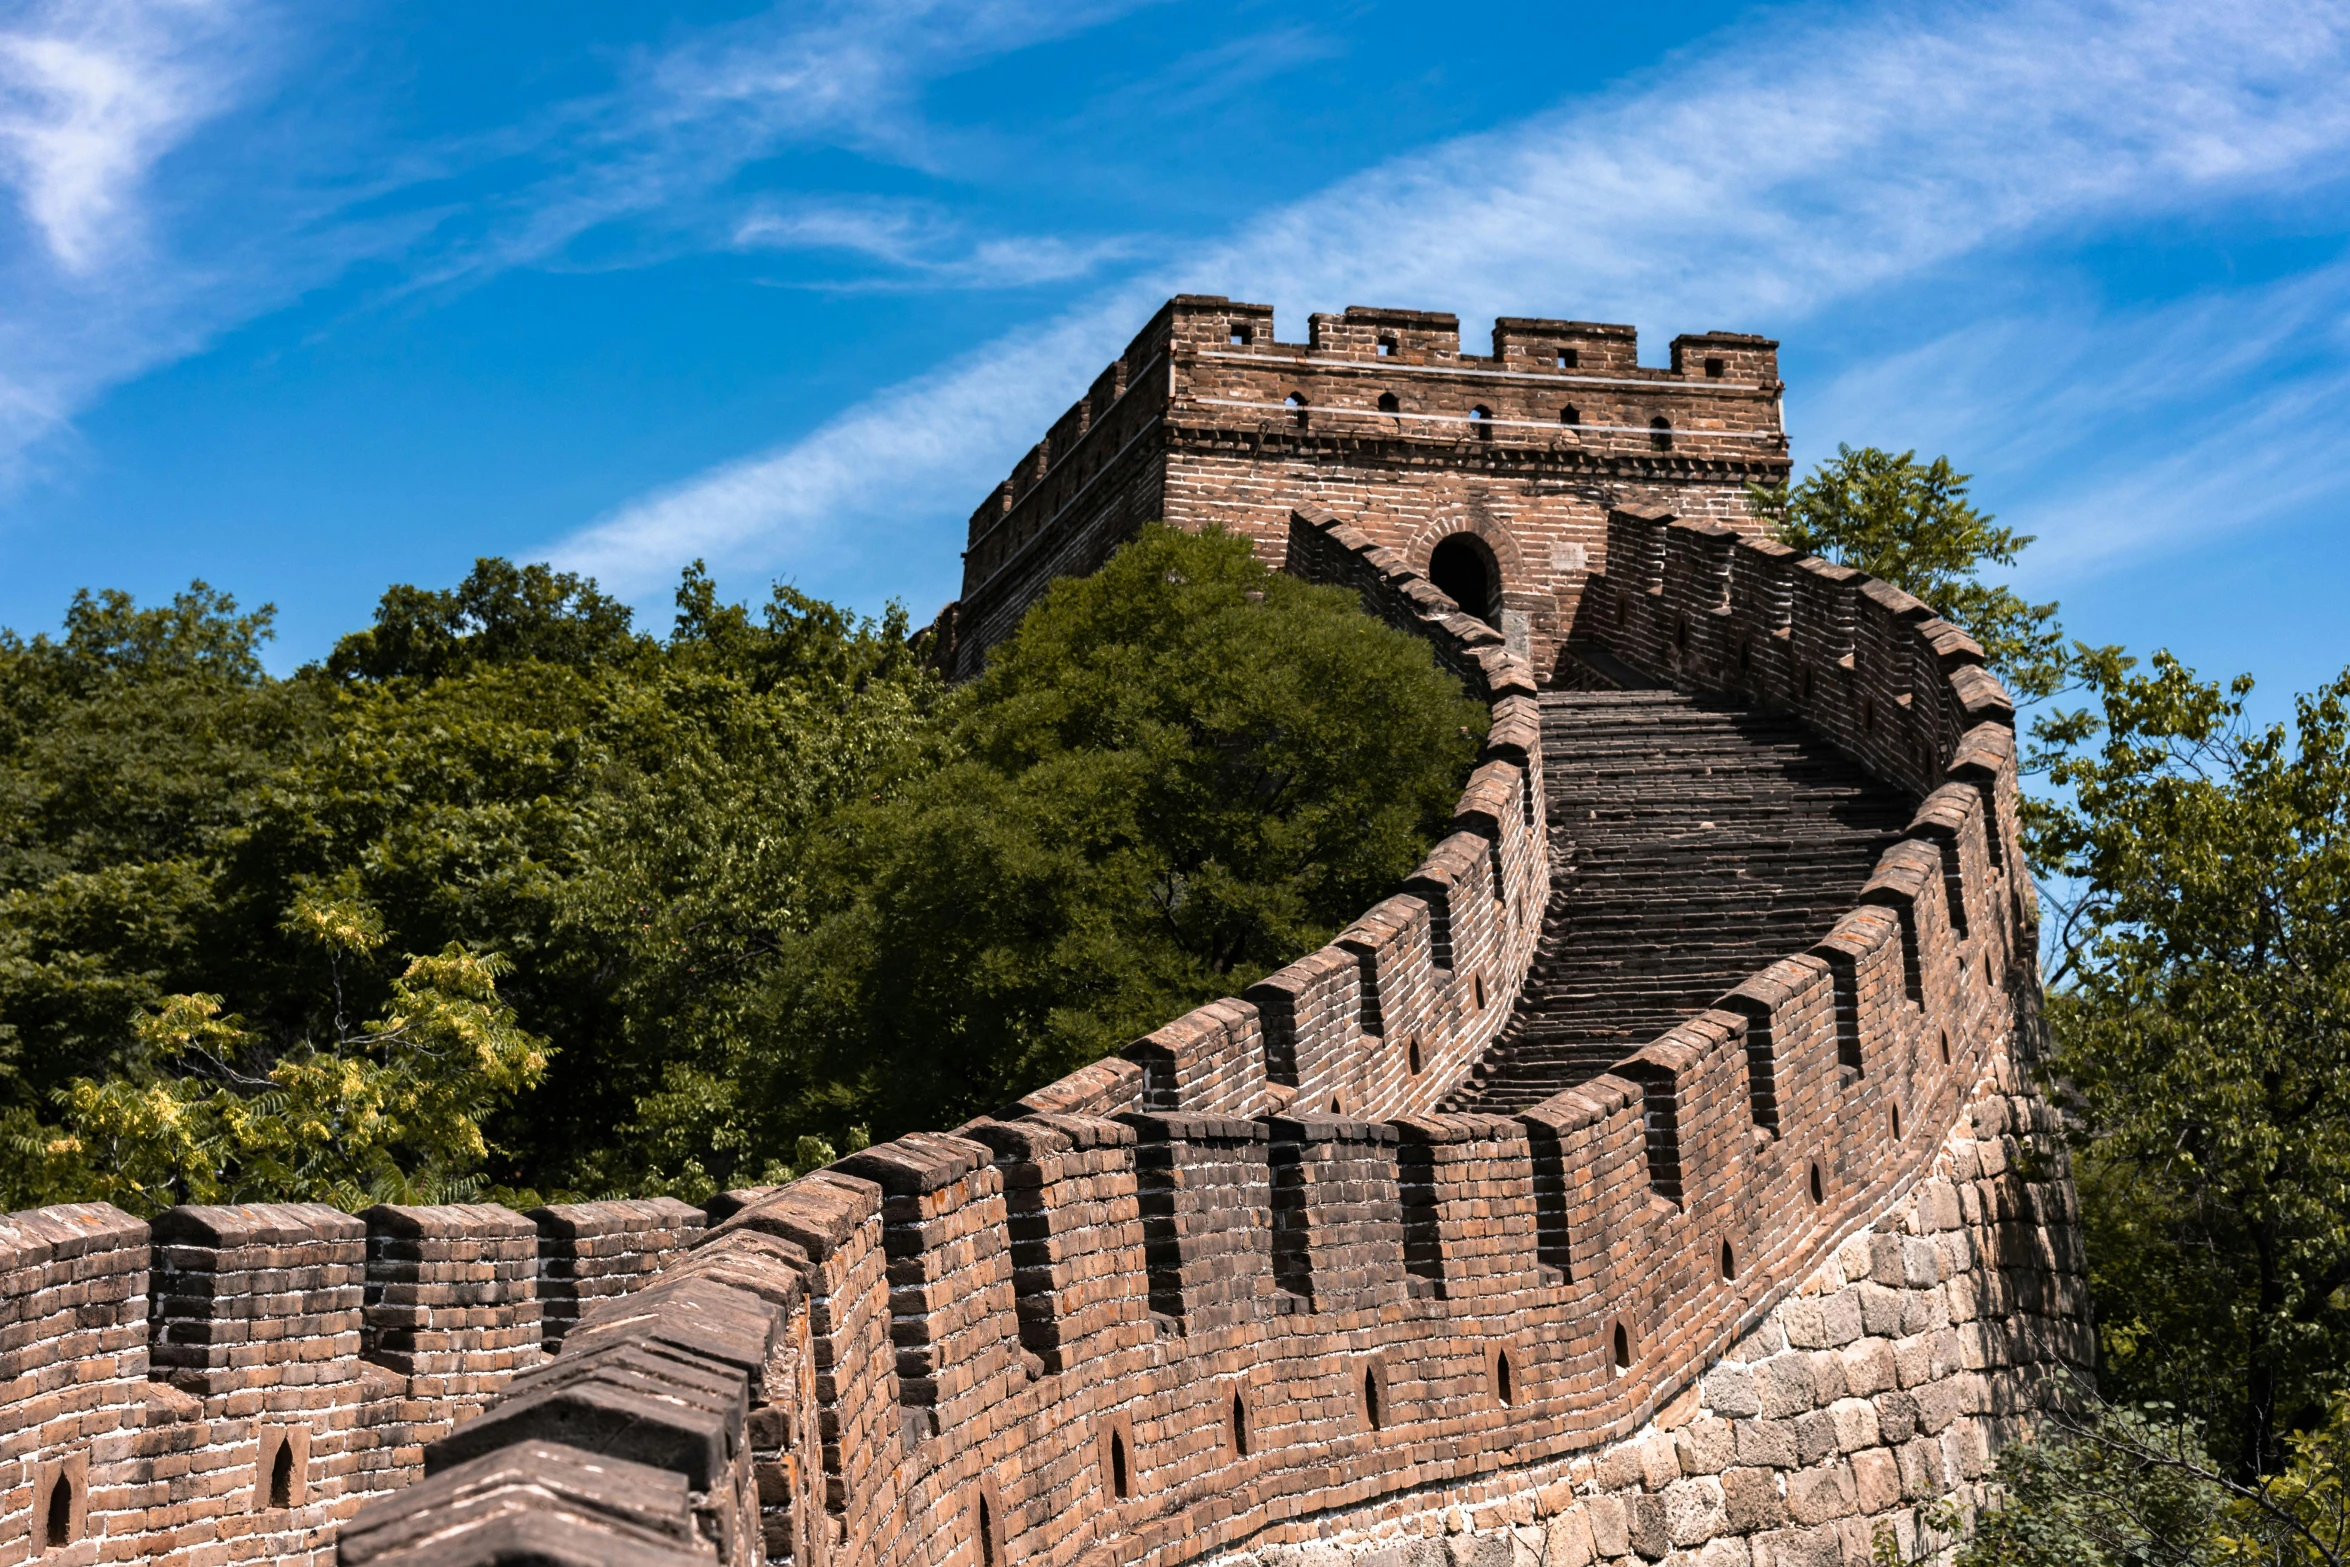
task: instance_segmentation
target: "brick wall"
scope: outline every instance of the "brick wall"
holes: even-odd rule
[[[1971,1485],[2043,1366],[2087,1353],[2070,1188],[2022,1179],[2017,1155],[2047,1124],[2017,1075],[2038,1039],[2032,896],[2016,853],[2011,719],[1971,644],[1898,594],[1709,527],[1620,510],[1609,522],[1619,571],[1600,580],[1575,634],[1653,675],[1786,703],[1916,795],[1918,815],[1828,937],[1776,961],[1596,1078],[1510,1117],[1431,1112],[1493,1037],[1530,962],[1550,874],[1527,666],[1378,543],[1325,517],[1293,517],[1287,559],[1421,633],[1495,708],[1493,733],[1449,836],[1404,888],[1305,961],[967,1127],[895,1140],[780,1188],[729,1194],[705,1228],[679,1212],[446,1209],[175,1211],[149,1229],[102,1207],[9,1219],[0,1551],[30,1554],[53,1475],[73,1470],[65,1527],[121,1560],[320,1554],[338,1521],[343,1559],[399,1567],[512,1559],[913,1564],[1043,1562],[1610,1560],[1704,1551],[1712,1567],[1860,1561],[1872,1523],[1912,1530],[1918,1502]],[[302,1500],[256,1522],[221,1499],[271,1500],[272,1427],[310,1444]]]
[[[591,1204],[550,1211],[544,1230],[503,1208],[376,1209],[358,1218],[312,1203],[172,1208],[147,1225],[103,1204],[49,1209],[0,1218],[0,1563],[332,1561],[339,1529],[368,1497],[409,1485],[423,1470],[426,1450],[503,1391],[514,1370],[540,1357],[540,1246],[548,1246],[547,1295],[569,1301],[586,1285],[599,1299],[652,1273],[703,1216],[682,1204]],[[605,1237],[591,1262],[579,1262],[581,1234]],[[643,1225],[648,1212],[676,1222],[667,1233]]]

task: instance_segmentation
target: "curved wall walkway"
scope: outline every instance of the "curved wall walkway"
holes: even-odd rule
[[[2033,1219],[2041,1347],[2079,1348],[2065,1190],[1962,1175],[1958,1141],[2016,1111],[2014,1065],[2038,1031],[2032,897],[2015,851],[2012,713],[1973,645],[1904,594],[1720,530],[1619,511],[1585,618],[1615,656],[1689,690],[1734,692],[1799,718],[1922,805],[1824,938],[1784,954],[1607,1071],[1505,1116],[1430,1110],[1492,1045],[1532,964],[1550,889],[1539,712],[1524,664],[1389,554],[1327,517],[1294,520],[1289,569],[1355,587],[1373,609],[1417,630],[1494,705],[1493,733],[1448,837],[1407,885],[1316,955],[980,1122],[877,1146],[778,1190],[732,1194],[704,1215],[672,1203],[564,1209],[174,1210],[151,1229],[107,1208],[16,1215],[0,1239],[7,1316],[0,1318],[0,1559],[419,1562],[1179,1563],[1240,1551],[1423,1549],[1446,1529],[1481,1552],[1475,1509],[1583,1521],[1606,1556],[1618,1501],[1634,1553],[1697,1528],[1671,1520],[1729,1474],[1653,1463],[1627,1497],[1621,1452],[1736,1416],[1725,1392],[1830,1281],[1864,1311],[1905,1239],[1949,1236],[1943,1192],[1991,1209],[1992,1231],[1933,1251],[1952,1275],[1895,1292],[1972,1290],[1981,1335],[2017,1332],[2001,1296],[2019,1203]],[[1791,1519],[1811,1508],[1818,1459],[1768,1471]],[[1867,1398],[1816,1374],[1805,1415]],[[1862,1449],[1899,1454],[1897,1402]],[[66,1541],[43,1545],[63,1485]]]

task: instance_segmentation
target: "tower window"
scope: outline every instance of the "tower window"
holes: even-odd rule
[[[1671,450],[1673,443],[1672,427],[1668,419],[1662,415],[1651,418],[1650,423],[1652,446],[1658,450]]]
[[[1581,422],[1579,409],[1571,404],[1562,408],[1559,415],[1561,424],[1569,426],[1578,426]]]
[[[1253,329],[1249,324],[1235,323],[1230,326],[1229,340],[1232,346],[1247,347],[1253,342]]]
[[[1574,348],[1561,348],[1556,351],[1555,360],[1555,367],[1561,369],[1573,369],[1579,366],[1579,351]]]
[[[290,1509],[292,1504],[294,1452],[291,1442],[281,1441],[273,1458],[268,1483],[269,1508],[279,1510]]]
[[[1704,373],[1706,377],[1719,379],[1725,375],[1725,361],[1719,357],[1707,357],[1704,361]]]
[[[1493,414],[1488,408],[1481,405],[1472,408],[1467,416],[1479,440],[1491,440]]]
[[[1392,337],[1382,337],[1377,340],[1376,353],[1378,357],[1394,357],[1397,353],[1397,341]]]
[[[47,1501],[43,1525],[44,1549],[53,1549],[72,1543],[72,1514],[73,1496],[70,1478],[61,1474],[52,1484]]]
[[[1379,394],[1377,402],[1378,410],[1384,413],[1396,413],[1400,411],[1400,403],[1397,395],[1391,392]]]
[[[1293,392],[1285,398],[1283,406],[1290,411],[1297,425],[1302,428],[1306,426],[1308,419],[1308,405],[1301,395]]]

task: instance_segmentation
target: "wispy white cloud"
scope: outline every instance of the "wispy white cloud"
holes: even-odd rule
[[[601,525],[582,531],[557,554],[565,564],[633,588],[661,581],[696,554],[738,560],[749,550],[765,561],[789,558],[802,568],[841,564],[850,553],[885,557],[922,522],[946,512],[964,513],[979,503],[970,476],[1008,446],[1033,440],[1057,397],[1097,368],[1098,341],[1116,317],[1103,310],[1063,321],[866,403],[828,424],[820,436],[727,465],[637,501]]]
[[[2350,426],[2340,415],[2350,394],[2350,261],[2333,261],[2285,280],[2214,289],[2135,308],[2102,308],[2086,298],[1970,327],[1837,377],[1799,416],[1858,442],[1965,452],[1970,465],[1997,475],[1988,497],[2009,524],[2038,538],[2022,565],[2030,591],[2065,592],[2104,571],[2340,505],[2336,475],[2350,463]]]
[[[883,259],[889,235],[886,200],[787,203],[734,197],[729,188],[744,166],[790,147],[815,146],[846,150],[892,168],[939,173],[949,156],[922,110],[921,95],[934,81],[1009,52],[1080,32],[1157,0],[867,0],[857,5],[838,1],[814,8],[784,5],[626,59],[613,86],[442,152],[446,165],[511,160],[538,171],[465,210],[414,269],[407,287],[426,288],[522,266],[558,263],[582,237],[626,223],[641,227],[622,250],[629,263],[751,240],[788,243],[795,221],[830,230],[842,247]],[[969,248],[963,273],[982,285],[1048,254],[1038,241],[994,240]],[[941,260],[932,251],[903,248],[896,259],[910,269]],[[989,243],[1000,249],[991,264],[979,254]]]
[[[877,198],[854,200],[811,198],[788,202],[762,201],[734,228],[737,249],[845,253],[880,264],[884,275],[871,279],[827,279],[823,287],[842,289],[915,283],[927,287],[997,288],[1064,282],[1098,272],[1105,264],[1132,256],[1137,242],[1124,236],[1077,242],[1054,235],[974,236],[968,224],[933,202]]]
[[[0,228],[0,351],[0,485],[16,478],[26,447],[59,429],[95,390],[188,345],[192,302],[215,284],[196,270],[169,265],[151,232],[157,169],[209,120],[225,111],[262,68],[252,7],[225,0],[61,0],[19,10],[0,31],[0,181],[19,221]]]
[[[2005,509],[2004,520],[2040,540],[2024,561],[2029,585],[2055,592],[2120,562],[2291,517],[2320,502],[2335,504],[2336,476],[2350,459],[2350,427],[2338,415],[2350,390],[2350,259],[2336,259],[2302,273],[2262,283],[2210,288],[2153,304],[2111,308],[2075,291],[2036,310],[1991,314],[1927,342],[1852,366],[1790,411],[1791,423],[1852,442],[1965,453],[1968,465],[1997,474],[1986,500]]]
[[[163,0],[151,5],[115,0],[76,0],[36,7],[0,34],[0,172],[57,267],[81,275],[141,239],[139,191],[157,160],[231,96],[233,72],[220,47],[237,18],[227,0]]]
[[[0,232],[0,490],[21,479],[28,452],[70,438],[70,421],[97,396],[369,260],[387,261],[398,280],[370,296],[379,300],[481,280],[514,267],[631,264],[735,245],[747,220],[732,183],[747,164],[797,144],[847,148],[898,167],[928,167],[939,155],[919,102],[928,82],[1008,50],[1078,31],[1152,0],[882,0],[782,6],[620,57],[608,88],[528,110],[481,131],[384,145],[366,142],[369,106],[344,100],[313,145],[256,106],[298,60],[316,71],[334,17],[265,0],[36,0],[11,14],[0,0],[0,183],[22,222]],[[908,235],[896,267],[956,287],[1066,279],[1096,268],[1113,250],[1045,238],[950,233],[943,222],[934,236]],[[203,200],[166,187],[156,170],[201,151]],[[622,235],[593,261],[576,253],[585,237]]]
[[[2350,98],[2338,90],[2350,52],[2350,14],[2337,5],[2289,1],[2258,6],[2074,5],[1938,6],[1757,28],[1596,101],[1388,163],[1262,218],[1182,264],[1111,287],[1042,328],[1015,333],[783,446],[621,508],[557,548],[559,558],[633,587],[702,552],[758,567],[927,515],[933,526],[980,494],[1161,295],[1185,287],[1271,300],[1288,313],[1368,299],[1454,308],[1465,316],[1552,311],[1677,327],[1784,325],[1976,256],[2229,199],[2294,191],[2334,178],[2350,140]],[[886,458],[843,465],[847,450]]]

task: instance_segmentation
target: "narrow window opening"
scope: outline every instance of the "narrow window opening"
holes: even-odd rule
[[[1249,1447],[1244,1406],[1241,1395],[1235,1391],[1230,1403],[1230,1436],[1233,1454],[1237,1457],[1247,1457],[1250,1451]]]
[[[1247,324],[1233,324],[1230,329],[1230,345],[1243,347],[1249,346],[1253,338],[1253,329]]]
[[[1673,443],[1672,427],[1668,419],[1662,416],[1656,416],[1651,419],[1650,426],[1652,446],[1657,450],[1671,450]]]
[[[1486,1004],[1485,985],[1482,973],[1473,974],[1473,992],[1476,1010],[1483,1010]]]
[[[1370,1429],[1376,1431],[1383,1430],[1383,1415],[1380,1403],[1378,1386],[1375,1371],[1366,1369],[1363,1378],[1363,1394],[1365,1415]]]
[[[1308,424],[1308,405],[1301,395],[1292,392],[1284,399],[1284,407],[1290,411],[1297,425],[1302,428]]]
[[[1514,1393],[1511,1368],[1506,1351],[1496,1353],[1494,1368],[1494,1379],[1496,1395],[1503,1405],[1508,1406],[1514,1404]]]
[[[1939,1045],[1941,1061],[1943,1065],[1947,1066],[1951,1064],[1952,1058],[1947,1030],[1943,1029],[1940,1033]]]
[[[1623,1324],[1619,1323],[1614,1326],[1612,1338],[1612,1361],[1614,1370],[1619,1376],[1628,1373],[1632,1363],[1632,1353],[1629,1335]]]
[[[1415,1076],[1420,1075],[1423,1069],[1423,1063],[1419,1039],[1415,1036],[1408,1042],[1408,1061],[1410,1073]]]
[[[1129,1498],[1130,1486],[1126,1452],[1121,1433],[1113,1432],[1110,1439],[1111,1477],[1114,1494],[1117,1499],[1123,1500]]]
[[[1380,412],[1392,414],[1400,412],[1400,402],[1396,394],[1390,392],[1380,394],[1377,403],[1377,407]]]
[[[1581,416],[1578,408],[1571,404],[1562,408],[1560,412],[1560,422],[1567,426],[1579,426],[1581,422]]]
[[[293,1445],[290,1440],[281,1439],[273,1458],[268,1486],[269,1508],[281,1510],[292,1507]]]
[[[73,1500],[71,1479],[62,1473],[55,1480],[50,1491],[45,1511],[44,1530],[45,1548],[57,1548],[71,1543],[72,1504]]]
[[[988,1504],[984,1498],[978,1502],[977,1517],[981,1567],[997,1567],[997,1560],[992,1533],[992,1519]]]
[[[1902,1137],[1900,1108],[1896,1105],[1889,1107],[1889,1125],[1892,1138],[1897,1141]]]
[[[1719,1266],[1721,1278],[1726,1281],[1733,1281],[1736,1276],[1736,1263],[1734,1249],[1732,1243],[1725,1239],[1720,1243]]]
[[[1723,359],[1718,357],[1707,357],[1704,361],[1704,373],[1706,377],[1718,379],[1723,377],[1725,372],[1725,363]]]
[[[1574,348],[1561,348],[1556,351],[1555,360],[1555,367],[1561,369],[1573,369],[1579,366],[1579,351]]]
[[[1330,1103],[1330,1113],[1335,1116],[1344,1115],[1343,1101],[1341,1095],[1333,1094]]]
[[[1394,357],[1397,352],[1397,340],[1391,337],[1382,337],[1377,340],[1376,352],[1378,357]]]
[[[1824,1205],[1824,1185],[1820,1166],[1815,1162],[1809,1166],[1809,1190],[1812,1203],[1816,1206]]]
[[[1491,440],[1493,414],[1490,410],[1482,405],[1476,405],[1469,410],[1468,419],[1478,440]]]

